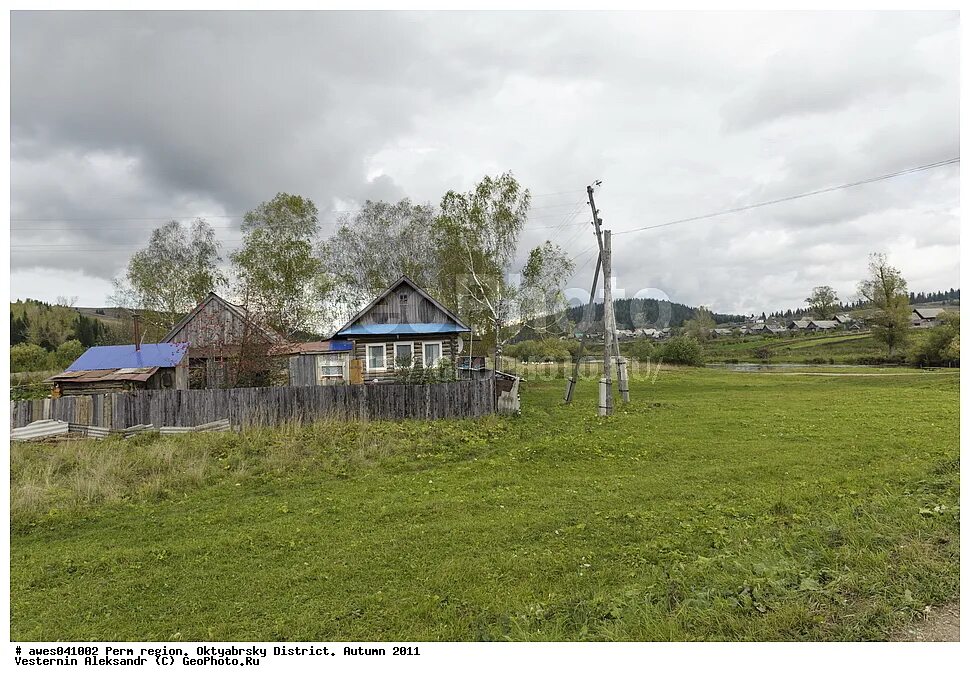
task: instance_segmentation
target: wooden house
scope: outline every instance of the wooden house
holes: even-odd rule
[[[455,367],[463,346],[460,334],[471,331],[459,318],[407,277],[403,276],[354,316],[330,338],[335,341],[352,341],[351,357],[360,363],[364,382],[392,380],[400,362],[423,368],[438,366],[442,361],[448,361]]]
[[[839,325],[838,321],[830,320],[811,320],[807,328],[808,331],[832,331],[837,329]]]
[[[165,343],[183,343],[188,345],[189,384],[191,388],[217,388],[222,386],[226,378],[227,364],[240,357],[244,352],[267,355],[270,349],[285,344],[287,339],[275,331],[257,322],[246,308],[229,302],[211,291],[193,310],[180,320],[161,341]]]
[[[98,346],[90,348],[63,372],[47,380],[53,384],[52,397],[153,389],[174,389],[188,388],[188,378],[187,345],[179,343],[158,343],[115,346]]]
[[[288,384],[292,386],[339,385],[351,383],[350,369],[350,362],[354,342],[332,340],[289,344],[273,349],[271,354],[286,357],[288,365]]]
[[[930,328],[940,325],[939,316],[945,312],[943,308],[917,308],[913,307],[911,311],[911,323],[913,327],[922,328]]]

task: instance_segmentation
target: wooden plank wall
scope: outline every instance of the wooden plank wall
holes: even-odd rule
[[[296,386],[257,388],[142,391],[11,402],[11,427],[16,428],[40,419],[57,419],[78,424],[122,429],[139,424],[152,424],[156,426],[193,426],[227,418],[233,426],[275,425],[293,421],[310,422],[323,419],[352,420],[383,420],[481,417],[494,412],[494,378],[419,385],[377,384],[329,386]]]
[[[406,283],[402,283],[378,302],[354,324],[417,323],[442,323],[451,321],[446,314],[425,297]],[[401,294],[407,295],[407,305],[402,305]]]

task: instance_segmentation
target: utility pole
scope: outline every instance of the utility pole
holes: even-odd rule
[[[595,294],[602,261],[601,253],[597,258],[590,294],[589,301],[583,315],[583,321],[584,329],[581,336],[576,359],[571,377],[568,380],[564,399],[566,404],[570,404],[572,400],[575,385],[578,379],[578,375],[581,361],[585,351],[585,347],[588,331],[593,321],[593,317]]]
[[[584,353],[586,341],[592,321],[595,297],[599,275],[602,264],[602,239],[600,231],[601,220],[598,216],[598,212],[595,206],[593,185],[600,185],[600,180],[587,186],[588,204],[591,208],[592,220],[598,244],[599,251],[590,292],[589,302],[583,316],[584,329],[581,337],[576,359],[571,377],[568,379],[564,399],[565,404],[570,404],[578,377],[580,363]]]
[[[615,331],[613,323],[613,314],[611,280],[611,231],[603,231],[601,242],[602,248],[603,288],[604,292],[604,338],[603,361],[603,376],[600,381],[599,416],[611,416],[613,412],[613,401],[611,367],[611,362],[614,351],[614,345]]]
[[[613,413],[612,374],[612,358],[616,358],[617,379],[621,396],[624,402],[629,402],[628,378],[626,360],[620,355],[620,351],[612,299],[611,262],[611,240],[609,231],[601,231],[602,219],[600,219],[595,204],[594,187],[602,183],[598,181],[588,186],[587,190],[599,252],[588,304],[583,317],[584,327],[572,374],[567,383],[564,399],[566,404],[571,403],[587,338],[591,324],[598,279],[601,269],[604,277],[604,308],[603,321],[604,337],[603,374],[600,383],[599,415],[609,415]]]

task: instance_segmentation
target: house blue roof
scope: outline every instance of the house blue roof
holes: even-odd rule
[[[333,338],[373,335],[399,335],[434,334],[468,332],[469,328],[453,322],[442,322],[440,323],[406,323],[384,324],[361,324],[353,325],[335,334]]]
[[[140,350],[136,351],[134,345],[105,346],[91,347],[66,369],[68,371],[95,370],[150,367],[175,367],[183,358],[188,349],[188,345],[184,343],[160,343],[156,344],[142,344]]]

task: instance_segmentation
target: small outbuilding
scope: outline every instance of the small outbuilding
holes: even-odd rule
[[[160,343],[116,346],[98,346],[90,348],[63,372],[47,380],[54,385],[51,394],[55,397],[139,390],[188,388],[188,345],[183,343]]]
[[[352,341],[329,340],[288,344],[273,349],[270,354],[287,357],[288,363],[288,384],[292,386],[337,385],[351,383],[351,370],[350,363],[353,346]]]
[[[912,327],[925,328],[934,327],[939,325],[939,316],[945,312],[943,308],[913,308],[911,316]]]

